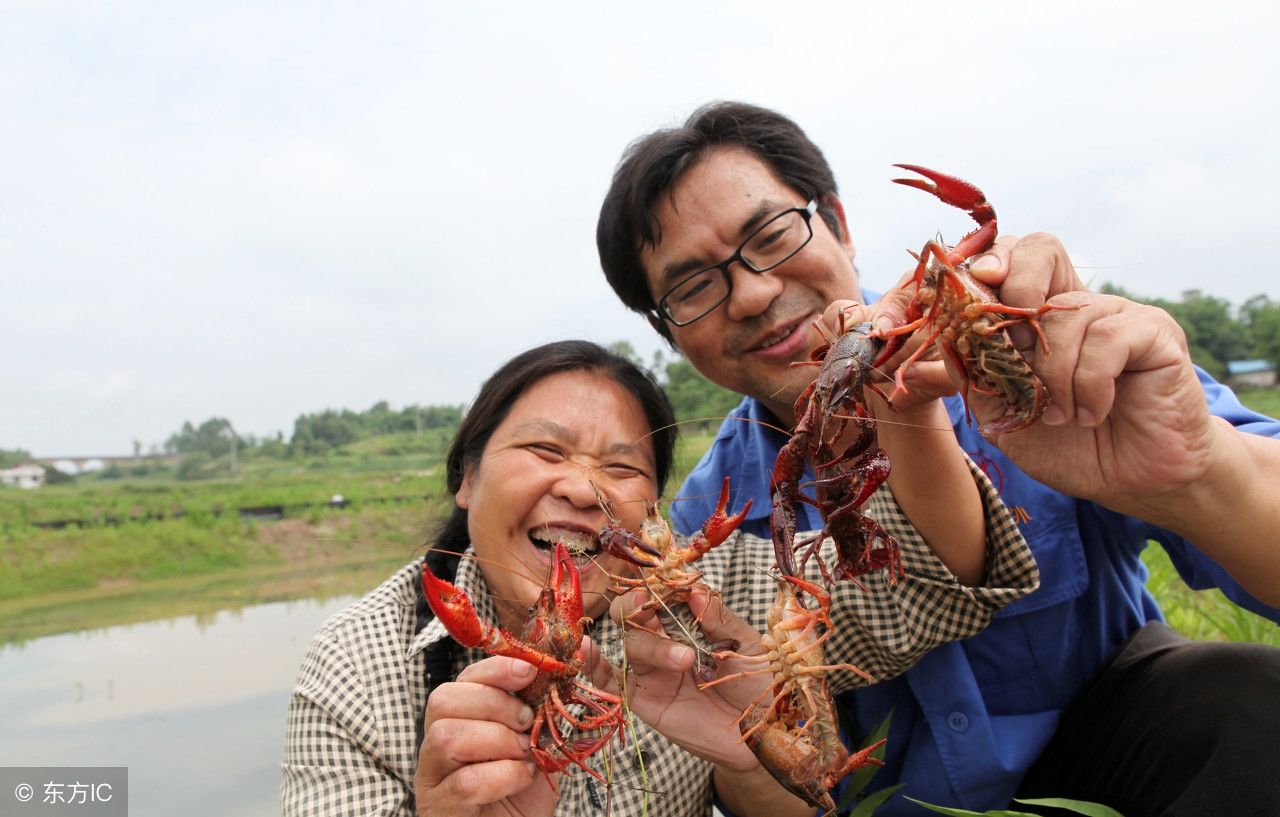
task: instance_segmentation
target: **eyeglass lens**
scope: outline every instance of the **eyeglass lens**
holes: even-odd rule
[[[730,285],[727,266],[737,259],[754,272],[764,272],[781,264],[801,249],[812,235],[805,211],[799,210],[788,210],[765,223],[745,240],[736,253],[720,265],[707,268],[689,277],[668,291],[662,300],[664,306],[672,320],[679,324],[691,322],[713,310],[728,296]]]

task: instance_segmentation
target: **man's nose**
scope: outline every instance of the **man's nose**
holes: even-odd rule
[[[755,273],[743,266],[741,262],[736,262],[729,267],[729,273],[732,277],[733,290],[726,305],[727,315],[732,322],[754,317],[763,313],[780,294],[784,287],[784,282],[772,273]]]

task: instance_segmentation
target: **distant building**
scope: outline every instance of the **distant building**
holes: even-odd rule
[[[5,469],[0,469],[0,484],[10,485],[26,489],[33,489],[41,487],[45,481],[45,470],[42,466],[32,463],[28,463]]]
[[[1227,362],[1228,384],[1234,388],[1244,387],[1261,388],[1267,388],[1276,386],[1276,366],[1265,359],[1231,361]]]

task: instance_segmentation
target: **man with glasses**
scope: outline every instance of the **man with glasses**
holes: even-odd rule
[[[1034,427],[987,441],[970,424],[940,361],[916,366],[906,379],[911,391],[894,415],[880,410],[879,440],[894,462],[890,485],[954,485],[961,451],[987,466],[1008,505],[1026,512],[1022,531],[1040,562],[1042,588],[1005,609],[981,635],[937,649],[902,677],[843,696],[841,703],[865,730],[893,711],[886,761],[872,788],[902,782],[909,797],[975,809],[1003,807],[1014,794],[1075,797],[1109,803],[1127,814],[1269,813],[1280,800],[1280,778],[1269,759],[1280,730],[1280,651],[1254,646],[1189,643],[1160,624],[1160,610],[1146,590],[1139,554],[1150,539],[1164,546],[1181,574],[1194,587],[1218,586],[1240,606],[1280,622],[1280,502],[1280,423],[1244,409],[1230,392],[1192,366],[1181,329],[1161,310],[1084,290],[1059,242],[1041,233],[1020,240],[1006,236],[975,266],[1012,306],[1036,307],[1049,300],[1078,309],[1053,313],[1043,324],[1053,355],[1040,354],[1030,337],[1014,337],[1049,390],[1054,404]],[[754,505],[743,529],[768,536],[769,480],[774,457],[794,424],[793,402],[812,380],[814,369],[794,367],[821,341],[811,324],[838,314],[900,324],[908,295],[896,288],[873,309],[853,263],[854,249],[832,172],[820,151],[793,122],[771,111],[739,103],[718,103],[696,111],[682,127],[654,132],[627,148],[602,207],[596,235],[603,267],[613,290],[712,381],[746,395],[671,506],[677,528],[689,535],[711,511],[719,482],[726,474]],[[903,506],[934,547],[951,535],[948,521]],[[822,527],[813,508],[801,505],[801,529]],[[1002,408],[976,399],[977,419],[992,419]],[[657,652],[631,657],[634,665],[660,665],[667,658]],[[881,814],[914,809],[898,797]]]

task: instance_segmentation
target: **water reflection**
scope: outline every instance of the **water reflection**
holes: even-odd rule
[[[0,765],[124,765],[130,768],[130,813],[135,817],[172,814],[245,816],[278,814],[279,759],[289,690],[311,636],[325,618],[350,603],[350,596],[320,601],[283,602],[218,613],[55,636],[0,649]]]

